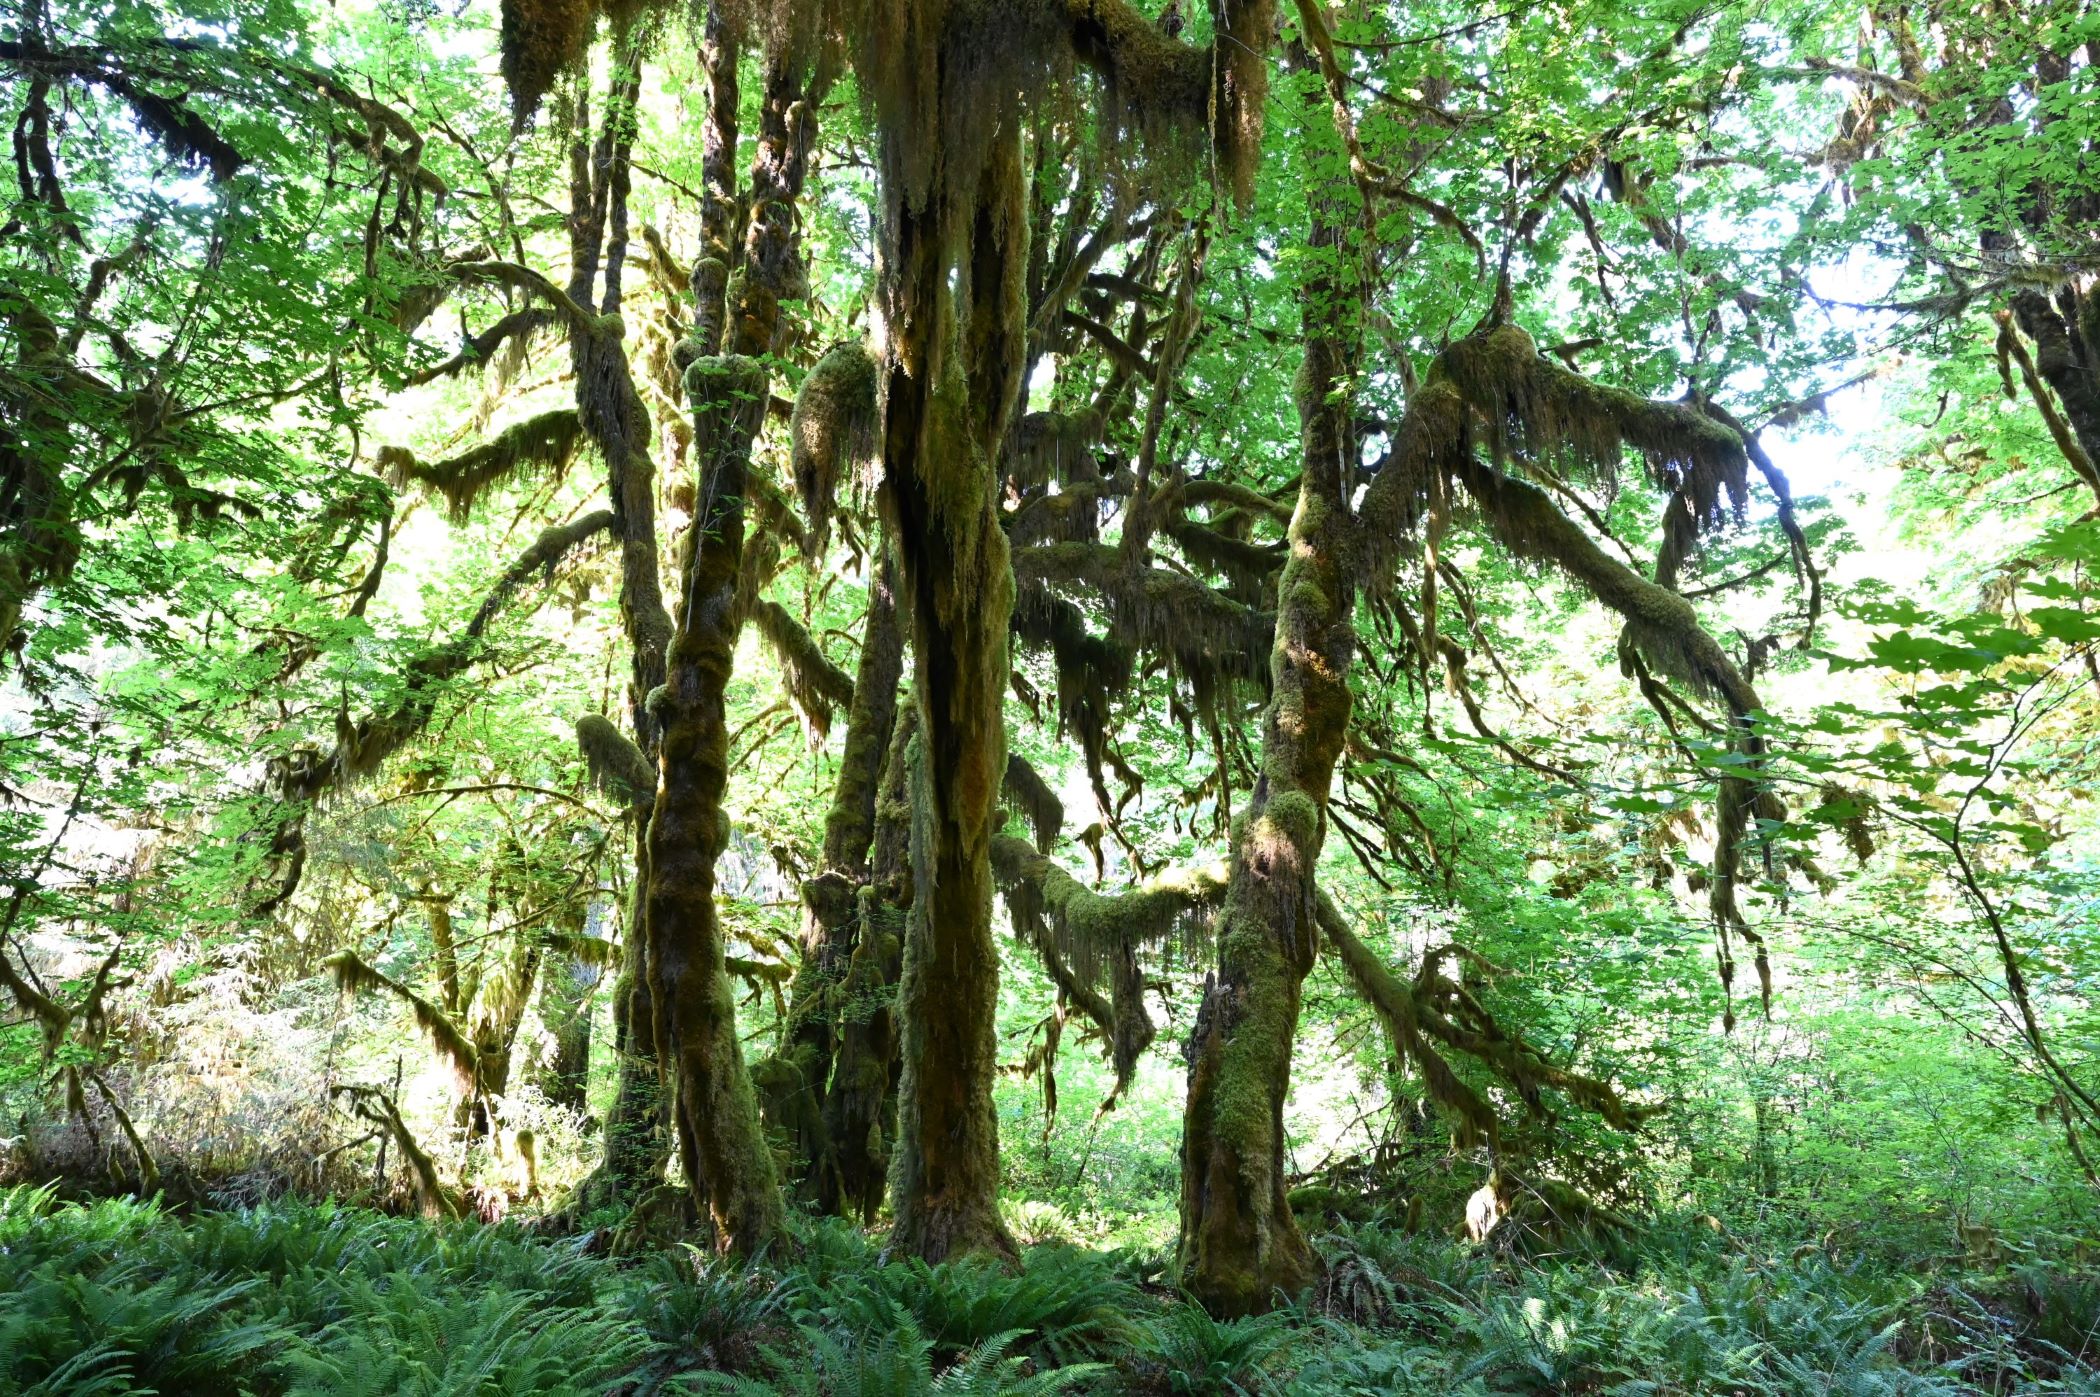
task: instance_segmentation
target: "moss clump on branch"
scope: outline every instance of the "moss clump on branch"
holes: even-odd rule
[[[514,126],[522,128],[537,110],[540,102],[562,72],[579,64],[588,48],[598,7],[594,0],[502,0],[500,49],[501,71],[512,100]]]
[[[877,457],[877,365],[867,347],[857,341],[836,345],[813,366],[797,395],[790,424],[792,474],[808,525],[811,549],[822,547],[839,487],[852,471],[866,471]]]
[[[828,734],[835,710],[852,706],[855,680],[824,655],[815,638],[778,602],[763,599],[754,606],[750,619],[779,661],[782,683],[794,708],[811,734],[819,739]]]

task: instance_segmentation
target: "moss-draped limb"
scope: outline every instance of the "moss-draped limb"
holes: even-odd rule
[[[1119,632],[1136,646],[1168,656],[1186,673],[1218,672],[1250,680],[1262,679],[1275,623],[1274,614],[1235,601],[1190,576],[1163,568],[1129,568],[1114,545],[1070,541],[1015,550],[1014,571],[1018,585],[1025,588],[1040,584],[1089,587],[1104,598]]]
[[[323,963],[345,995],[363,992],[384,992],[392,994],[408,1006],[419,1029],[430,1039],[433,1048],[452,1070],[456,1085],[463,1096],[476,1094],[481,1080],[481,1056],[473,1040],[437,1005],[402,982],[373,967],[354,952],[346,949],[329,956]]]
[[[1734,745],[1754,760],[1763,757],[1765,744],[1754,728],[1763,706],[1748,678],[1700,623],[1691,603],[1675,592],[1645,578],[1606,553],[1540,489],[1467,455],[1457,460],[1453,473],[1479,505],[1492,533],[1514,554],[1554,565],[1623,618],[1629,643],[1657,670],[1719,700],[1731,715]],[[1752,943],[1761,984],[1769,986],[1769,970],[1763,943],[1742,917],[1737,897],[1743,843],[1753,815],[1776,818],[1783,814],[1776,797],[1756,783],[1754,775],[1732,770],[1719,779],[1717,831],[1710,902],[1720,940],[1723,986],[1732,985],[1733,965],[1729,939],[1739,934]]]
[[[1228,883],[1223,864],[1161,874],[1122,894],[1097,894],[1025,841],[1003,837],[994,840],[993,864],[1016,931],[1034,945],[1057,986],[1106,1035],[1116,1079],[1106,1105],[1118,1098],[1132,1077],[1139,1057],[1156,1032],[1145,1010],[1138,952],[1165,944],[1207,945],[1214,910]]]
[[[346,713],[338,714],[336,744],[327,754],[299,753],[272,761],[269,777],[284,810],[271,832],[272,890],[249,910],[253,917],[271,916],[296,893],[305,867],[305,819],[312,805],[324,796],[370,776],[427,726],[448,683],[466,671],[480,653],[485,631],[533,576],[549,576],[575,549],[614,526],[613,514],[602,510],[548,529],[499,576],[460,635],[423,653],[408,665],[404,696],[390,708],[354,721]]]
[[[576,740],[592,782],[609,798],[626,807],[645,806],[653,802],[656,779],[655,767],[637,746],[608,719],[598,714],[586,714],[576,722]]]
[[[540,413],[510,426],[491,439],[457,455],[425,463],[403,447],[381,447],[376,460],[396,490],[419,484],[444,497],[451,521],[464,524],[483,491],[534,469],[559,477],[567,468],[582,440],[582,429],[574,407]]]
[[[1751,771],[1730,770],[1719,778],[1716,844],[1710,902],[1717,931],[1723,987],[1733,987],[1732,937],[1752,943],[1762,990],[1769,997],[1770,974],[1764,946],[1741,914],[1737,894],[1742,848],[1753,817],[1781,817],[1778,799],[1757,783],[1754,772],[1765,746],[1755,727],[1762,705],[1742,669],[1702,626],[1690,602],[1666,585],[1697,533],[1742,510],[1753,452],[1724,412],[1647,399],[1598,384],[1542,357],[1523,331],[1503,324],[1469,336],[1441,353],[1395,431],[1391,456],[1362,501],[1372,585],[1379,585],[1399,531],[1462,486],[1491,534],[1515,556],[1552,564],[1623,619],[1625,654],[1721,703],[1731,717],[1731,743],[1753,762]],[[1533,457],[1557,454],[1608,472],[1627,448],[1639,451],[1672,501],[1658,583],[1609,555],[1538,486],[1503,468],[1512,445]],[[1481,460],[1476,446],[1489,446],[1495,463]]]
[[[1017,930],[1045,933],[1083,984],[1098,985],[1110,970],[1118,946],[1129,945],[1150,950],[1169,944],[1188,950],[1208,946],[1215,911],[1227,888],[1228,870],[1224,862],[1162,872],[1123,893],[1107,894],[1094,891],[1026,842],[1002,835],[993,842],[993,862],[998,881],[1015,911]]]
[[[331,1088],[331,1094],[349,1097],[353,1113],[387,1133],[399,1149],[410,1170],[420,1209],[427,1219],[457,1219],[465,1215],[463,1203],[457,1191],[442,1183],[433,1159],[418,1143],[402,1118],[396,1104],[388,1094],[373,1087],[354,1085],[339,1085]]]
[[[1350,248],[1351,195],[1322,185],[1313,191],[1309,241],[1318,258],[1301,293],[1306,347],[1294,393],[1300,428],[1301,480],[1278,591],[1257,780],[1233,835],[1229,879],[1217,925],[1218,954],[1187,1049],[1188,1087],[1183,1129],[1179,1259],[1182,1284],[1211,1310],[1231,1315],[1263,1310],[1310,1285],[1320,1266],[1288,1207],[1283,1114],[1302,993],[1318,944],[1315,871],[1326,829],[1328,796],[1351,716],[1348,669],[1353,658],[1357,523],[1349,508],[1357,441],[1353,405],[1360,344],[1361,264]]]

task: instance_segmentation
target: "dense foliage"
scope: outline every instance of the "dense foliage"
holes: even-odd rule
[[[1950,11],[1911,4],[1041,0],[365,3],[31,0],[0,40],[14,172],[0,257],[0,1096],[0,1389],[30,1391],[2080,1391],[2100,1380],[2100,597],[2100,14],[2067,0]]]

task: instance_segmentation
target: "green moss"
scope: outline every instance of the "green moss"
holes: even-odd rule
[[[1316,855],[1321,829],[1321,811],[1312,797],[1301,791],[1287,790],[1272,793],[1260,814],[1256,838],[1279,837],[1286,840],[1303,855]]]

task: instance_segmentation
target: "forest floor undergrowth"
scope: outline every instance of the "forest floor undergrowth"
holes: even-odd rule
[[[1533,1257],[1375,1226],[1347,1226],[1318,1236],[1329,1274],[1318,1291],[1269,1316],[1221,1323],[1173,1294],[1163,1256],[1046,1244],[1029,1248],[1018,1274],[969,1261],[939,1266],[883,1260],[879,1241],[842,1222],[800,1224],[792,1263],[729,1264],[685,1246],[624,1259],[592,1254],[588,1238],[538,1238],[517,1225],[437,1224],[333,1204],[292,1201],[184,1216],[126,1199],[65,1205],[45,1190],[0,1191],[0,1394],[528,1394],[745,1392],[861,1397],[912,1393],[1369,1394],[1375,1393],[1880,1394],[2100,1393],[2100,1271],[2034,1264],[1926,1265],[1745,1242],[1691,1218],[1660,1221],[1610,1253]]]

